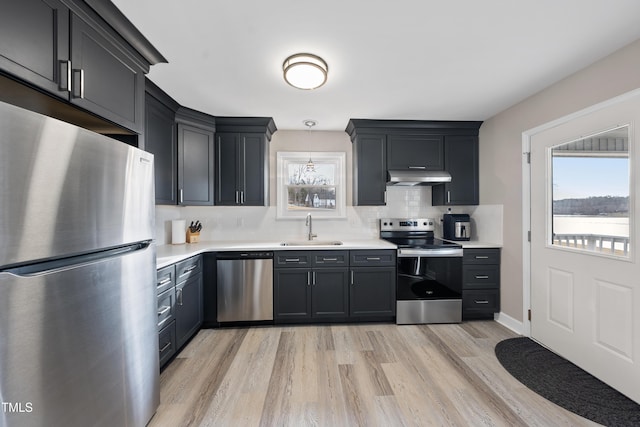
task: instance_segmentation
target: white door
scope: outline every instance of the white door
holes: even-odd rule
[[[640,95],[614,102],[596,110],[574,115],[568,120],[536,132],[531,137],[531,265],[530,305],[531,309],[531,337],[636,401],[640,403],[640,228],[633,219],[640,211],[640,177],[639,173]],[[628,208],[625,213],[625,191],[628,196]]]

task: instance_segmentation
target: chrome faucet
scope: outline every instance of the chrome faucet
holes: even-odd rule
[[[314,237],[317,237],[317,235],[312,233],[312,218],[311,213],[308,213],[306,217],[306,220],[305,225],[308,226],[308,239],[309,241],[313,240]]]

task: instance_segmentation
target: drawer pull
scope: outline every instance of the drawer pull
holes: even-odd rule
[[[487,300],[474,300],[474,303],[477,304],[489,304],[489,301]]]
[[[163,286],[171,282],[171,277],[168,277],[162,280],[158,283],[158,286]]]
[[[382,259],[379,257],[366,257],[366,260],[369,261],[379,261]]]
[[[189,273],[190,272],[197,268],[197,266],[199,265],[195,264],[191,266],[186,269],[185,269],[183,274]]]
[[[298,262],[301,260],[298,258],[287,258],[286,257],[285,262]]]
[[[323,256],[323,261],[338,261],[338,259],[336,258],[324,258]]]
[[[476,274],[475,279],[489,279],[489,276],[487,275],[477,275]]]
[[[164,347],[162,347],[159,351],[159,353],[163,353],[165,351],[169,348],[170,348],[172,343],[170,341],[166,343]]]
[[[159,317],[164,315],[165,314],[169,311],[170,311],[171,307],[169,306],[164,306],[158,311],[158,315]]]
[[[476,255],[475,258],[476,259],[489,259],[489,256],[480,255]]]

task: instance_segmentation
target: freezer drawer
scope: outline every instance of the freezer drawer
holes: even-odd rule
[[[156,298],[155,245],[131,253],[27,275],[0,272],[0,388],[2,402],[31,404],[32,413],[0,413],[0,425],[17,426],[144,426],[159,406],[158,339]]]

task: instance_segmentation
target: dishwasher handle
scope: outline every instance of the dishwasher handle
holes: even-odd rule
[[[233,251],[231,252],[218,252],[216,255],[217,260],[228,260],[251,259],[273,259],[274,253],[270,251]]]

